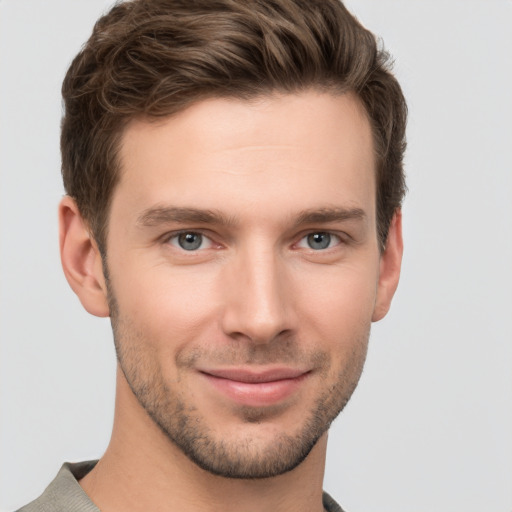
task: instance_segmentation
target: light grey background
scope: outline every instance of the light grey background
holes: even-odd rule
[[[409,148],[406,161],[410,191],[404,209],[406,250],[401,284],[389,317],[374,327],[367,365],[357,392],[331,432],[325,487],[350,512],[511,512],[512,506],[512,0],[349,0],[348,5],[365,25],[381,35],[396,59],[396,70],[410,105]],[[38,495],[53,477],[63,461],[97,458],[107,445],[112,421],[115,360],[108,321],[90,317],[84,312],[62,276],[58,255],[56,207],[62,192],[59,155],[60,84],[68,64],[88,36],[96,18],[111,2],[104,0],[4,0],[0,2],[0,376],[0,511],[12,510]]]

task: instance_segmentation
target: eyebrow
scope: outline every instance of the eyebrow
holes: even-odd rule
[[[233,219],[227,218],[224,214],[217,210],[201,209],[182,207],[154,207],[146,210],[137,218],[137,225],[145,227],[154,227],[162,224],[173,223],[188,223],[207,224],[230,225],[234,224]]]
[[[157,206],[145,210],[137,219],[136,224],[142,227],[155,227],[162,224],[174,223],[185,224],[214,224],[219,225],[232,226],[236,224],[236,219],[229,217],[217,210],[192,208],[186,207],[173,207]],[[360,208],[354,208],[326,207],[328,208],[311,209],[300,212],[294,223],[295,227],[307,224],[320,224],[347,221],[350,220],[363,220],[367,217],[365,211]]]
[[[346,208],[335,207],[331,208],[326,208],[306,210],[300,213],[295,223],[296,227],[305,224],[318,224],[338,222],[353,220],[365,220],[367,216],[364,210],[360,208]]]

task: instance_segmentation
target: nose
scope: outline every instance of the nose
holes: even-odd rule
[[[224,332],[233,339],[242,340],[247,340],[255,344],[262,344],[269,343],[281,336],[291,333],[295,328],[292,287],[286,271],[286,265],[273,250],[255,251],[247,250],[239,255],[224,268],[228,274],[224,280],[224,309],[222,317],[222,327]]]

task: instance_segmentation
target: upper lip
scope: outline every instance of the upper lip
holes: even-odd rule
[[[245,383],[263,383],[296,378],[306,374],[309,370],[285,367],[278,368],[255,369],[239,368],[201,369],[200,372],[210,376]]]

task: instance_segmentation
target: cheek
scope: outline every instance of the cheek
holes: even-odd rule
[[[303,278],[300,285],[301,306],[301,314],[310,319],[313,324],[323,332],[327,330],[331,335],[329,337],[359,329],[370,323],[375,305],[378,275],[378,263],[371,265],[356,265],[334,268],[327,272],[318,272]]]
[[[163,265],[145,269],[138,265],[131,265],[126,260],[116,268],[116,274],[111,276],[112,285],[121,317],[129,318],[130,324],[140,332],[144,333],[145,342],[154,346],[160,345],[161,350],[177,350],[201,333],[214,315],[214,301],[212,301],[212,283],[205,275],[201,280],[198,275],[188,272],[172,272]]]
[[[371,320],[376,298],[376,285],[378,276],[377,265],[365,266],[332,270],[328,278],[320,279],[318,275],[305,287],[310,293],[302,295],[300,314],[302,325],[301,339],[311,344],[312,349],[319,349],[328,354],[330,361],[329,382],[342,382],[344,386],[354,387],[359,378],[366,356]]]

